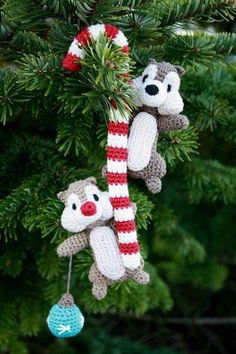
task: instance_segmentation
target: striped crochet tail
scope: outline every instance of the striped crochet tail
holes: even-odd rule
[[[128,152],[127,148],[128,142],[129,116],[128,110],[123,116],[114,106],[111,108],[110,119],[108,129],[107,158],[107,177],[110,200],[114,210],[114,220],[119,242],[119,247],[124,266],[129,269],[135,269],[140,266],[141,258],[134,216],[129,195],[127,177],[127,162]],[[81,61],[85,56],[85,52],[84,48],[93,40],[97,40],[101,34],[107,36],[116,45],[120,47],[122,52],[128,53],[129,49],[127,40],[123,33],[117,28],[109,24],[97,24],[89,27],[81,31],[74,39],[70,47],[68,52],[64,58],[62,65],[64,69],[72,71],[79,71],[81,68]]]

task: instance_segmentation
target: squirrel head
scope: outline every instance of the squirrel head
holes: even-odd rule
[[[179,66],[164,62],[157,63],[154,59],[150,59],[149,63],[143,72],[142,75],[132,81],[132,85],[134,88],[137,96],[136,98],[136,102],[138,106],[145,106],[157,108],[160,115],[175,115],[180,113],[183,109],[183,101],[179,93],[180,81],[181,76],[184,75],[185,72],[183,68]]]
[[[80,232],[84,230],[92,224],[100,220],[104,221],[113,218],[113,209],[111,204],[109,198],[108,192],[104,192],[100,191],[96,184],[96,179],[93,177],[89,177],[89,178],[75,182],[69,185],[68,189],[62,192],[57,195],[60,200],[64,202],[65,206],[61,218],[61,223],[64,229],[71,232]]]

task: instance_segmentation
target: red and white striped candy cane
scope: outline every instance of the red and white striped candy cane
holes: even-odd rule
[[[114,210],[114,217],[116,230],[118,235],[119,247],[124,266],[129,269],[135,269],[140,266],[141,259],[133,211],[131,205],[128,188],[127,175],[127,149],[129,122],[129,111],[127,110],[126,114],[122,115],[114,107],[111,110],[111,118],[113,114],[113,119],[110,119],[108,129],[107,156],[107,177],[110,200]],[[85,57],[85,53],[84,48],[93,40],[97,40],[101,34],[111,39],[114,44],[121,48],[121,51],[128,53],[128,42],[122,31],[110,24],[98,24],[90,26],[79,33],[74,39],[63,61],[62,68],[72,71],[79,71],[81,68],[81,62]]]

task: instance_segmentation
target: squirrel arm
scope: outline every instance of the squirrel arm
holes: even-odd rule
[[[57,251],[59,257],[68,257],[73,255],[84,249],[89,246],[89,241],[87,233],[83,232],[82,232],[78,234],[70,237],[64,241],[58,246]]]
[[[167,116],[161,116],[158,123],[159,125],[159,131],[164,131],[164,132],[176,130],[183,130],[187,128],[189,124],[189,121],[187,117],[183,115],[171,115]]]
[[[150,114],[146,112],[140,112],[134,119],[130,129],[130,133],[128,141],[128,168],[133,171],[139,171],[146,167],[149,162],[151,157],[152,149],[157,133],[157,123],[155,118]]]

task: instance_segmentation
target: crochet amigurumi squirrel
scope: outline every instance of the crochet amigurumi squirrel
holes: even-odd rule
[[[156,148],[159,132],[163,132],[186,129],[190,125],[187,117],[179,114],[183,109],[183,101],[179,93],[180,79],[185,72],[182,67],[165,62],[157,63],[154,59],[150,59],[148,64],[141,76],[133,80],[132,83],[136,93],[137,105],[140,106],[138,112],[131,121],[129,138],[128,143],[128,171],[129,175],[135,178],[141,178],[145,181],[148,188],[152,193],[158,193],[161,189],[161,179],[166,173],[166,164],[164,159],[157,153]]]
[[[132,279],[141,284],[148,284],[150,275],[143,270],[144,263],[142,259],[140,267],[134,270],[131,270],[124,267],[121,256],[117,236],[114,231],[113,209],[109,199],[109,193],[100,191],[96,185],[96,180],[93,176],[89,178],[75,182],[69,185],[68,189],[58,194],[58,198],[65,203],[65,207],[61,217],[61,222],[64,229],[77,234],[70,237],[59,245],[57,252],[60,257],[69,257],[88,247],[92,248],[94,262],[90,268],[89,279],[92,283],[92,292],[95,297],[100,300],[106,296],[107,290],[107,286],[114,282]]]

